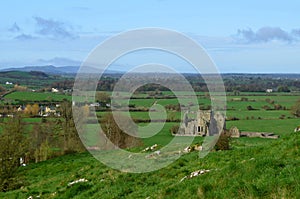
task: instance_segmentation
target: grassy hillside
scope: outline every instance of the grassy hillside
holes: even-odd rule
[[[26,198],[30,196],[44,198],[300,198],[300,158],[299,154],[300,140],[300,134],[292,133],[287,133],[277,140],[241,138],[232,140],[232,149],[228,151],[224,151],[212,152],[203,159],[198,159],[198,152],[192,152],[183,156],[178,160],[166,168],[154,172],[138,174],[123,173],[109,168],[97,161],[88,153],[68,155],[43,162],[26,166],[19,169],[19,173],[23,175],[25,180],[25,185],[19,190],[13,191],[6,193],[0,193],[0,198]],[[201,169],[208,169],[212,171],[190,179],[186,179],[180,182],[182,178],[194,171]],[[72,186],[68,186],[68,183],[81,178],[85,178],[89,181],[78,183]]]

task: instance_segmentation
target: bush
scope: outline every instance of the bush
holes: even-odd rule
[[[271,98],[266,98],[266,100],[265,101],[270,104],[274,104],[275,102],[276,101],[269,99]]]
[[[179,125],[173,125],[170,130],[171,133],[173,134],[177,134],[179,129]]]
[[[283,107],[279,104],[275,104],[274,107],[275,110],[283,110]]]
[[[243,98],[242,96],[241,101],[248,101],[248,98],[244,97]]]
[[[255,109],[251,106],[249,106],[251,105],[247,106],[247,110],[250,110],[248,111],[253,110],[257,110]]]
[[[266,105],[265,105],[261,107],[265,110],[272,110],[272,108],[270,106]]]
[[[240,119],[234,116],[232,117],[228,117],[227,120],[230,121],[236,121]]]
[[[230,148],[230,141],[231,139],[229,131],[225,130],[220,134],[220,136],[215,146],[215,149],[218,150],[229,150]]]
[[[291,108],[291,114],[292,114],[297,117],[300,117],[300,100],[298,100]]]
[[[181,109],[180,104],[169,104],[165,106],[166,109],[171,111],[175,111],[179,112]]]

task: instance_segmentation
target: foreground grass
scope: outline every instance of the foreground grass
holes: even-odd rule
[[[300,139],[300,134],[292,133],[284,135],[279,140],[274,140],[242,138],[233,140],[231,150],[225,151],[212,152],[203,159],[198,159],[198,152],[192,152],[183,156],[177,161],[165,168],[154,172],[138,174],[124,173],[111,169],[102,164],[97,161],[88,153],[68,155],[43,162],[35,164],[31,164],[25,167],[21,167],[18,172],[25,177],[26,181],[24,186],[20,189],[6,193],[0,193],[0,198],[26,198],[30,196],[40,196],[40,198],[148,198],[209,198],[300,198],[300,159],[299,155]],[[200,169],[211,169],[209,173],[180,182],[181,179],[192,172]],[[84,177],[89,181],[76,184],[70,187],[67,183]]]

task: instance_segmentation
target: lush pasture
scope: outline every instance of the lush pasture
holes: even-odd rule
[[[123,173],[112,169],[97,161],[88,153],[68,155],[43,162],[22,167],[18,171],[26,180],[22,189],[0,194],[0,198],[27,198],[31,196],[45,198],[182,198],[300,198],[299,180],[300,170],[299,147],[300,134],[293,132],[295,127],[300,125],[300,119],[295,118],[291,115],[289,110],[265,110],[261,107],[265,105],[273,106],[266,101],[266,97],[283,106],[289,108],[298,100],[299,96],[265,96],[247,95],[248,101],[240,101],[233,98],[242,98],[245,94],[241,92],[241,96],[227,96],[227,117],[236,117],[240,120],[226,122],[228,129],[233,126],[237,126],[241,131],[273,132],[281,136],[278,140],[258,138],[236,138],[231,140],[231,151],[213,151],[201,159],[198,152],[192,152],[183,156],[178,160],[167,167],[155,172],[137,174]],[[170,133],[170,128],[177,123],[169,122],[164,124],[155,122],[153,129],[162,124],[162,130],[150,133],[157,133],[149,138],[142,138],[143,146],[132,150],[140,152],[146,147],[158,144],[158,150],[169,143],[174,138]],[[131,99],[130,103],[140,107],[150,108],[155,102],[164,106],[170,104],[178,104],[177,99]],[[98,124],[87,124],[87,141],[90,146],[96,146],[98,142]],[[198,169],[210,169],[209,173],[190,179],[180,180],[185,176]],[[149,112],[130,112],[131,118],[145,120],[149,119]],[[36,123],[41,122],[41,118],[25,118],[24,122],[29,123],[29,130]],[[168,111],[168,118],[180,119],[180,112]],[[210,100],[203,95],[198,97],[199,102],[209,106]],[[85,178],[88,182],[79,183],[73,186],[68,186],[69,182],[80,179]],[[196,137],[193,142],[198,143],[203,142],[203,137]],[[148,123],[137,123],[142,127],[147,127]],[[246,110],[249,105],[258,110]],[[104,112],[97,112],[98,117],[103,116]],[[185,103],[189,104],[189,99],[185,97]],[[179,140],[185,140],[187,137],[179,137]],[[285,115],[283,119],[278,118]]]
[[[48,101],[61,101],[65,99],[70,100],[71,100],[71,96],[67,95],[54,93],[48,92],[41,93],[39,92],[14,92],[5,96],[5,99],[17,101],[29,101],[33,102]]]
[[[227,96],[227,107],[228,109],[226,115],[228,119],[236,117],[240,120],[234,121],[227,121],[227,127],[229,128],[234,125],[242,130],[247,131],[263,131],[272,132],[276,133],[281,134],[285,132],[291,132],[294,128],[300,124],[300,121],[294,117],[291,113],[289,109],[300,97],[300,96],[281,94],[277,94],[273,96],[269,96],[265,94],[259,93],[251,96],[250,93],[241,93],[241,96]],[[135,107],[143,107],[150,108],[155,102],[164,106],[170,104],[175,104],[179,103],[177,99],[131,99],[129,103],[137,105]],[[130,114],[133,119],[137,119],[146,120],[150,118],[148,112],[131,112]],[[280,104],[281,106],[285,106],[287,110],[264,110],[262,107],[267,105],[272,108],[274,104]],[[210,100],[203,96],[198,97],[198,102],[209,106]],[[179,119],[180,117],[180,112],[168,112],[168,118]],[[253,106],[251,107],[257,110],[247,110],[247,106]],[[241,97],[246,97],[248,101],[241,101]],[[183,99],[187,105],[189,101],[188,98]],[[266,99],[268,99],[275,102],[273,104],[269,103]],[[97,115],[101,116],[105,113],[100,111]],[[162,117],[158,119],[163,119]],[[171,93],[165,92],[169,94]]]
[[[247,101],[242,101],[238,100],[234,101],[236,99],[241,99],[242,96],[227,96],[227,106],[229,109],[234,108],[240,110],[246,110],[246,107],[249,105],[253,107],[253,108],[260,109],[263,107],[261,106],[267,105],[271,107],[273,107],[273,105],[266,102],[266,99],[274,100],[274,104],[279,104],[286,107],[286,108],[290,108],[296,101],[300,99],[300,96],[293,96],[280,95],[276,96],[243,96],[245,97],[249,100]]]
[[[226,125],[228,129],[232,126],[237,126],[240,130],[244,131],[263,132],[273,132],[276,134],[280,135],[284,135],[290,133],[294,131],[295,127],[300,125],[300,119],[287,119],[283,120],[275,119],[271,119],[267,120],[248,120],[232,121],[228,121]]]
[[[211,152],[205,158],[199,159],[198,152],[194,152],[181,156],[181,158],[165,168],[154,172],[134,174],[130,173],[123,173],[112,169],[97,161],[88,153],[68,155],[43,162],[35,164],[30,164],[25,167],[21,167],[18,173],[27,179],[26,183],[21,189],[4,193],[0,193],[0,198],[27,198],[30,196],[44,198],[147,198],[247,198],[300,198],[300,193],[299,186],[300,164],[299,153],[300,139],[299,134],[291,134],[279,140],[270,140],[267,142],[252,143],[244,144],[243,139],[235,139],[233,145],[233,149],[228,151]],[[185,176],[198,169],[209,169],[211,172],[189,179],[180,180]],[[68,183],[83,178],[89,180],[69,187]]]
[[[280,119],[278,118],[284,115],[287,119],[289,117],[294,118],[294,116],[287,110],[277,110],[279,111],[271,110],[267,110],[269,111],[263,110],[255,110],[251,111],[245,110],[246,111],[237,110],[231,111],[233,110],[230,110],[226,112],[227,119],[228,118],[230,118],[235,117],[241,120],[248,120],[261,118],[262,119]]]
[[[157,132],[152,136],[149,138],[143,138],[143,142],[144,146],[150,146],[156,144],[163,146],[167,144],[171,141],[173,137],[170,133],[170,128],[177,123],[164,123],[166,124],[160,123],[153,123],[155,129],[157,127],[161,125],[164,127],[160,130],[162,131]],[[87,144],[91,146],[94,146],[98,144],[99,136],[98,131],[99,133],[99,125],[97,124],[88,124],[86,127],[86,132]],[[139,126],[147,127],[147,123],[143,123],[142,125]],[[150,136],[146,134],[140,136],[146,137]]]

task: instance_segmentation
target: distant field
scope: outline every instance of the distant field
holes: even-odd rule
[[[35,102],[42,101],[61,101],[64,99],[71,100],[72,98],[72,96],[61,94],[54,93],[48,92],[43,93],[37,92],[14,92],[5,96],[5,100],[6,99],[17,101],[37,101]]]
[[[285,135],[293,132],[296,126],[300,125],[300,119],[287,119],[283,120],[275,119],[272,119],[268,120],[252,120],[228,121],[226,125],[228,129],[232,126],[236,126],[242,131],[263,132],[273,132],[276,134],[281,135]]]
[[[273,132],[282,135],[288,132],[292,132],[294,128],[300,124],[300,120],[295,118],[289,111],[291,110],[265,110],[261,107],[266,106],[273,108],[273,104],[279,104],[286,107],[288,109],[300,98],[300,96],[288,95],[285,93],[277,93],[273,96],[268,96],[262,93],[254,93],[250,95],[252,93],[242,93],[238,96],[227,96],[227,112],[226,114],[227,118],[236,118],[239,120],[233,121],[227,121],[227,126],[228,130],[232,126],[236,126],[243,131],[260,131]],[[53,93],[21,92],[14,92],[5,96],[5,99],[8,99],[16,101],[61,101],[64,99],[71,100],[73,96]],[[178,99],[157,99],[153,98],[151,99],[131,99],[129,103],[136,106],[134,107],[149,108],[155,103],[162,105],[162,106],[178,104]],[[166,123],[162,131],[152,138],[143,140],[149,144],[157,142],[162,144],[168,142],[170,134],[169,130],[174,123]],[[133,119],[144,120],[150,120],[149,112],[130,112],[130,114]],[[210,105],[210,99],[205,97],[204,98],[204,93],[196,93],[202,95],[197,97],[200,105]],[[167,119],[180,119],[181,112],[167,111]],[[41,118],[25,118],[24,121],[28,123],[40,122]],[[184,97],[183,101],[184,105],[188,105],[190,101],[189,97]],[[146,97],[147,94],[142,93],[140,94],[135,94],[135,97]],[[97,116],[100,117],[106,112],[97,112]],[[247,110],[247,106],[252,106],[255,110]],[[275,102],[272,104],[268,103],[266,99],[268,99]],[[173,94],[170,92],[163,92],[164,95]],[[246,101],[241,101],[242,96],[243,97],[247,98]],[[154,119],[166,119],[161,116]],[[146,124],[138,124],[142,126]],[[185,94],[183,91],[181,95]]]
[[[246,110],[246,107],[249,105],[253,106],[254,108],[258,108],[258,109],[265,105],[271,106],[272,108],[272,104],[267,103],[266,100],[267,99],[274,100],[274,104],[279,104],[288,108],[290,108],[296,101],[300,99],[300,96],[288,96],[284,95],[272,96],[256,96],[252,95],[254,96],[247,96],[245,97],[249,100],[247,101],[234,101],[234,99],[239,99],[244,96],[227,96],[227,107],[230,108],[234,107],[236,109],[242,109]]]
[[[267,110],[269,111],[263,110],[255,110],[251,111],[243,110],[244,111],[238,110],[233,110],[235,111],[230,110],[226,112],[227,119],[228,118],[230,118],[235,117],[241,120],[248,120],[261,118],[262,119],[280,119],[278,118],[284,115],[286,118],[291,117],[293,118],[294,117],[290,112],[289,110]]]
[[[252,93],[242,93],[238,96],[227,96],[227,109],[226,115],[228,119],[233,118],[237,118],[237,121],[227,121],[227,128],[230,128],[232,126],[236,126],[242,130],[247,131],[260,131],[273,132],[282,135],[287,132],[292,132],[294,128],[300,124],[300,119],[296,119],[291,113],[289,109],[296,101],[300,99],[300,96],[294,95],[295,94],[277,93],[273,95],[275,96],[270,96],[264,93],[254,93],[253,95],[249,95]],[[137,107],[145,107],[149,108],[155,103],[165,106],[169,104],[175,104],[179,103],[177,99],[131,99],[129,104],[133,104]],[[143,119],[141,120],[149,119],[149,112],[130,112],[132,119]],[[288,110],[267,110],[263,109],[263,106],[268,106],[273,109],[275,104],[278,104],[287,109]],[[198,99],[199,103],[206,105],[210,105],[210,99],[203,96],[199,96]],[[172,118],[176,119],[180,119],[180,112],[168,112],[168,118],[172,117]],[[190,98],[185,98],[183,103],[188,104]],[[247,110],[247,106],[250,106],[257,110]],[[97,115],[100,116],[106,113],[103,112],[98,112]],[[242,96],[243,97],[247,98],[245,102],[241,100]],[[267,99],[270,101],[274,101],[273,103],[269,103]],[[171,94],[168,92],[164,92],[164,94]],[[163,117],[159,118],[163,120]]]

